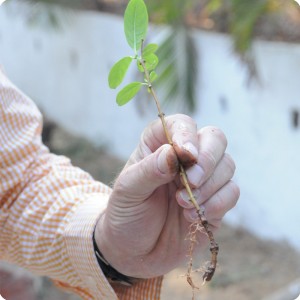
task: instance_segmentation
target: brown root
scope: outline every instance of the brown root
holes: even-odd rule
[[[219,249],[218,245],[215,241],[212,231],[209,229],[208,224],[203,212],[200,210],[198,210],[198,216],[199,216],[198,220],[191,224],[189,230],[187,238],[190,242],[188,253],[187,255],[189,259],[187,271],[186,276],[188,282],[192,289],[193,295],[192,300],[196,299],[195,298],[195,290],[198,290],[200,288],[193,282],[192,274],[196,272],[203,272],[203,268],[193,269],[193,257],[195,246],[197,243],[197,232],[205,233],[208,237],[210,242],[211,259],[207,267],[205,267],[203,278],[203,284],[211,280],[215,272],[217,264],[217,257]]]
[[[188,264],[187,272],[186,275],[187,281],[191,287],[193,292],[193,298],[191,299],[194,299],[194,292],[200,288],[194,284],[192,277],[192,273],[199,271],[200,270],[194,270],[193,267],[193,255],[195,246],[197,242],[197,232],[202,231],[203,229],[200,220],[198,220],[196,221],[190,225],[188,234],[187,239],[190,241],[188,253],[187,255],[189,259]]]

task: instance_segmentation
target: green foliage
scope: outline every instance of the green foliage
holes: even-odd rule
[[[184,19],[187,12],[192,6],[195,0],[184,0],[186,1],[178,0],[147,0],[147,3],[151,17],[151,19],[154,23],[161,24],[168,24],[174,26],[182,25],[184,23]]]
[[[145,39],[147,31],[148,25],[148,14],[146,6],[144,1],[138,0],[131,0],[128,5],[125,11],[124,18],[124,29],[126,38],[129,45],[134,51],[136,55],[139,49],[140,50],[142,43]]]
[[[119,106],[124,105],[134,98],[144,84],[150,89],[152,81],[156,80],[158,76],[154,70],[158,64],[159,60],[155,52],[158,48],[158,45],[154,44],[148,44],[144,49],[144,41],[146,37],[148,25],[148,14],[147,9],[143,0],[130,0],[124,14],[124,28],[126,39],[128,44],[134,51],[134,57],[125,57],[118,61],[112,68],[109,74],[108,80],[110,88],[116,88],[121,84],[133,59],[137,61],[137,67],[144,75],[144,82],[134,82],[127,85],[118,93],[116,101]]]
[[[145,66],[148,71],[151,71],[155,69],[158,64],[159,60],[156,54],[152,53],[146,56],[143,56],[142,59],[144,60]]]
[[[195,93],[197,74],[197,66],[198,56],[194,44],[194,40],[186,23],[186,15],[192,8],[194,4],[200,2],[197,0],[176,0],[172,1],[168,0],[147,0],[151,19],[155,24],[165,24],[169,25],[169,33],[161,43],[157,53],[160,63],[157,68],[158,74],[160,74],[156,84],[164,93],[164,102],[168,104],[180,104],[183,109],[190,112],[196,108],[197,103]]]
[[[206,5],[206,9],[209,14],[210,14],[217,11],[218,10],[222,7],[223,0],[210,0]]]
[[[125,105],[127,103],[138,93],[143,83],[139,82],[134,82],[132,83],[131,83],[126,86],[118,93],[116,101],[119,106]]]
[[[269,0],[250,0],[252,1],[244,0],[231,0],[232,10],[232,15],[230,25],[230,30],[235,38],[235,50],[239,53],[243,54],[250,48],[252,40],[253,31],[256,24],[260,17],[267,12],[268,4]]]
[[[144,58],[156,52],[158,48],[158,46],[159,45],[155,44],[151,43],[153,44],[148,44],[142,51],[142,55]]]
[[[153,82],[155,81],[158,77],[157,73],[154,71],[153,70],[150,74],[150,81]]]
[[[122,82],[125,76],[132,61],[132,58],[130,57],[124,57],[115,64],[112,68],[109,74],[109,78],[108,79],[110,88],[114,89],[118,87]]]
[[[156,85],[164,91],[165,93],[164,99],[167,104],[174,104],[176,101],[182,105],[185,110],[192,111],[196,108],[196,103],[195,88],[197,77],[197,68],[198,58],[194,43],[194,40],[188,28],[183,26],[176,29],[178,30],[171,30],[168,36],[163,41],[157,52],[157,54],[161,63],[158,67],[157,70],[160,75],[157,81]]]
[[[210,16],[218,22],[219,17],[228,21],[225,24],[233,38],[235,51],[242,56],[248,52],[251,47],[253,39],[255,28],[262,18],[279,11],[291,1],[275,0],[221,0],[209,0],[206,4],[205,9],[209,16]]]
[[[193,110],[195,106],[194,86],[196,78],[196,73],[197,57],[192,37],[184,23],[177,23],[177,27],[171,27],[169,36],[162,42],[161,46],[151,43],[144,46],[148,24],[148,16],[147,9],[143,0],[131,0],[126,8],[124,16],[124,26],[126,39],[129,45],[134,51],[134,57],[126,57],[117,62],[110,71],[109,78],[109,86],[114,89],[121,84],[132,60],[136,60],[137,67],[140,72],[144,73],[144,83],[135,82],[128,85],[119,92],[117,96],[117,104],[123,105],[129,102],[138,92],[143,84],[148,86],[148,92],[151,87],[154,80],[156,84],[163,89],[165,98],[167,102],[177,100],[188,99],[184,102],[189,110]],[[177,8],[172,8],[183,18],[185,12]],[[167,15],[168,21],[172,23],[175,20],[171,18],[171,15]],[[186,8],[188,1],[180,4],[182,8]],[[162,5],[170,5],[170,1],[163,1]],[[160,75],[158,76],[155,70],[157,68]],[[138,49],[140,53],[136,53]],[[160,60],[162,63],[158,64]],[[137,24],[143,24],[138,26]]]

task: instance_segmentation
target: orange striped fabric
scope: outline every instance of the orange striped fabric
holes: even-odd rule
[[[40,113],[32,101],[16,88],[5,76],[0,69],[0,259],[16,264],[30,270],[35,273],[48,276],[60,287],[73,292],[85,299],[113,299],[132,300],[159,299],[161,286],[162,278],[155,278],[141,282],[130,288],[126,287],[112,287],[107,281],[98,265],[93,249],[92,236],[95,225],[98,219],[104,211],[110,194],[110,188],[103,184],[94,180],[91,176],[82,170],[71,165],[69,158],[52,154],[41,142],[42,118]]]

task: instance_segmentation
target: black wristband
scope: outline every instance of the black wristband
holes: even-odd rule
[[[110,283],[117,283],[122,285],[131,286],[136,282],[140,280],[140,279],[135,278],[127,276],[123,274],[122,274],[113,268],[105,259],[99,249],[95,240],[95,237],[93,233],[93,242],[95,254],[99,265],[103,273]]]

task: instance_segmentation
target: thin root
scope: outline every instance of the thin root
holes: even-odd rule
[[[204,272],[202,285],[211,280],[215,272],[217,265],[217,256],[219,251],[219,247],[214,238],[212,231],[208,228],[208,223],[204,214],[204,212],[198,211],[199,218],[197,221],[191,224],[187,238],[189,239],[190,243],[188,254],[189,260],[188,264],[188,268],[186,276],[187,277],[187,281],[192,288],[193,294],[193,300],[194,296],[195,289],[200,289],[194,283],[192,279],[192,273],[201,271],[199,269],[193,270],[193,254],[195,246],[197,242],[197,232],[201,232],[206,234],[208,236],[210,243],[211,260],[210,261]]]

